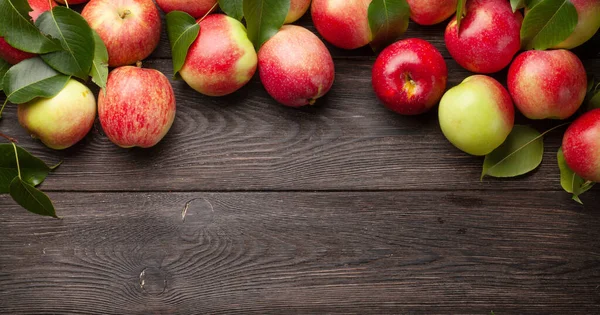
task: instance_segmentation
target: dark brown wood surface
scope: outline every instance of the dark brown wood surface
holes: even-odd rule
[[[270,99],[257,78],[237,93],[220,99],[199,95],[180,81],[173,81],[179,108],[174,126],[162,143],[149,150],[117,148],[103,136],[99,123],[83,142],[65,151],[55,152],[30,139],[17,123],[15,106],[10,104],[0,123],[0,132],[19,138],[20,144],[50,163],[65,161],[41,186],[53,198],[61,221],[35,216],[16,206],[8,196],[0,195],[0,314],[229,314],[299,313],[502,314],[600,314],[600,193],[597,187],[582,197],[585,207],[575,203],[560,188],[556,157],[563,129],[547,136],[543,165],[532,174],[511,180],[478,179],[483,159],[464,155],[447,142],[439,129],[435,111],[419,117],[403,117],[386,110],[376,99],[370,84],[370,70],[375,58],[368,48],[348,52],[330,47],[336,66],[336,82],[330,93],[313,108],[287,109]],[[449,64],[449,88],[470,75],[450,58],[443,44],[443,26],[421,27],[411,23],[407,36],[427,39],[440,49]],[[576,50],[589,71],[600,75],[600,35]],[[172,75],[168,44],[164,35],[160,47],[143,65]],[[533,124],[540,132],[558,124],[552,121],[530,123],[519,116],[518,122]],[[314,31],[309,16],[299,23]],[[505,82],[505,71],[493,76]]]

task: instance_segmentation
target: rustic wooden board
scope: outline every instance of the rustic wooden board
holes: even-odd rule
[[[445,192],[225,193],[51,193],[64,219],[56,220],[32,216],[16,206],[6,197],[0,197],[0,232],[0,311],[12,314],[39,313],[122,314],[322,313],[483,314],[552,314],[597,313],[600,302],[600,250],[600,215],[593,206],[579,208],[559,192],[503,192],[481,195],[468,191]],[[598,205],[599,194],[590,194],[588,205]],[[181,210],[189,203],[184,222]]]

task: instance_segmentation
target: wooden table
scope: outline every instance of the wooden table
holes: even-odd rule
[[[41,186],[53,199],[61,221],[33,215],[15,205],[8,195],[0,196],[0,313],[151,314],[373,313],[430,314],[599,314],[600,306],[600,192],[597,188],[582,196],[586,206],[580,206],[561,190],[556,155],[563,130],[547,136],[543,165],[532,174],[513,180],[479,179],[483,159],[461,153],[445,140],[438,126],[436,111],[417,117],[403,117],[386,110],[376,99],[369,80],[375,56],[368,48],[348,52],[330,47],[338,73],[332,91],[314,107],[297,110],[278,105],[267,95],[257,78],[233,95],[220,98],[203,97],[181,81],[174,81],[178,110],[174,126],[161,144],[149,150],[117,148],[103,135],[99,123],[83,142],[63,152],[51,151],[27,136],[17,123],[15,105],[9,106],[0,125],[0,131],[20,139],[20,144],[50,163],[65,161]],[[444,25],[425,28],[412,23],[406,36],[427,39],[440,49],[449,66],[449,88],[471,74],[451,60],[443,41]],[[600,74],[600,35],[577,50],[588,71]],[[169,47],[164,30],[161,45],[143,65],[172,75]],[[542,132],[558,122],[540,122],[532,124]],[[299,24],[315,30],[307,15]],[[494,76],[505,82],[506,70]]]

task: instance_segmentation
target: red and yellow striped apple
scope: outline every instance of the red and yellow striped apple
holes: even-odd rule
[[[513,13],[510,3],[506,0],[468,0],[466,6],[466,14],[461,23],[459,33],[457,25],[456,16],[448,25],[445,32],[445,41],[448,51],[458,64],[470,71],[478,73],[493,73],[501,70],[509,65],[515,55],[520,49],[520,32],[522,21],[522,16],[520,12]]]
[[[293,23],[294,22],[301,18],[308,10],[311,4],[311,0],[291,0],[290,5],[290,9],[287,16],[285,20],[285,24]]]
[[[587,180],[600,183],[600,109],[596,109],[586,113],[574,121],[565,132],[562,143],[565,160],[568,166],[579,176]]]
[[[246,84],[255,73],[257,65],[257,55],[252,44],[248,38],[245,27],[237,20],[223,14],[211,14],[200,22],[201,31],[195,42],[191,45],[184,64],[179,73],[184,81],[196,91],[209,96],[223,96],[234,92]]]
[[[161,19],[157,8],[152,0],[91,0],[83,9],[82,14],[92,29],[96,31],[105,44],[109,55],[109,67],[115,67],[132,64],[147,58],[154,50],[160,41]]]
[[[445,91],[448,73],[445,61],[441,54],[435,47],[425,40],[413,38],[396,42],[383,50],[377,58],[372,71],[372,84],[378,98],[390,109],[398,113],[406,115],[417,115],[427,111],[437,104]]]
[[[217,0],[156,0],[156,2],[161,9],[166,13],[173,11],[181,11],[185,12],[189,14],[195,18],[201,18],[211,10],[217,4]]]
[[[411,19],[418,24],[423,25],[433,25],[442,22],[450,17],[456,12],[457,2],[459,0],[407,0],[411,10]]]
[[[6,61],[11,64],[16,64],[26,59],[36,56],[36,54],[31,53],[23,51],[13,47],[2,37],[0,37],[0,57]],[[35,22],[40,15],[44,12],[49,10],[58,5],[52,0],[27,0],[32,10],[29,13],[29,15],[32,19]]]
[[[27,103],[18,105],[18,119],[20,124],[35,138],[39,139],[47,146],[52,149],[61,150],[70,147],[83,139],[93,126],[96,115],[96,101],[92,92],[83,84],[71,78],[65,86],[58,94],[51,98],[37,98]]]
[[[558,50],[540,51],[532,50],[520,54],[510,66],[508,74],[508,88],[516,106],[525,116],[531,119],[565,119],[571,116],[579,109],[585,98],[587,86],[587,76],[583,64],[576,55],[567,50]]]
[[[492,78],[484,75],[475,75],[467,78],[460,84],[452,88],[444,94],[441,100],[438,113],[440,126],[447,139],[459,149],[469,154],[479,156],[486,155],[490,153],[504,142],[514,126],[514,107],[509,93],[499,82]]]
[[[371,0],[312,0],[311,13],[313,22],[320,35],[328,42],[340,48],[347,49],[355,49],[366,45],[372,40],[372,36],[368,19],[368,10]]]
[[[258,65],[261,82],[269,94],[280,103],[293,108],[315,103],[317,99],[326,94],[332,87],[335,75],[333,59],[322,41],[314,34],[303,27],[292,25],[284,25],[279,32],[266,42],[258,52]]]
[[[99,92],[98,107],[99,119],[105,134],[115,144],[124,148],[137,147],[148,148],[154,146],[167,134],[173,123],[176,111],[176,102],[172,87],[168,79],[159,71],[152,69],[146,69],[130,66],[124,66],[114,70],[109,74],[106,89]]]

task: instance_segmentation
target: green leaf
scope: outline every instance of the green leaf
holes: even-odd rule
[[[544,149],[543,140],[543,135],[531,127],[519,125],[515,125],[513,129],[503,144],[485,157],[481,178],[487,175],[495,177],[513,177],[525,174],[533,170],[539,166],[542,161]]]
[[[525,0],[525,7],[528,9],[532,9],[534,7],[538,4],[544,1],[545,0]]]
[[[46,53],[56,51],[60,49],[60,43],[56,40],[48,37],[41,33],[39,29],[34,26],[28,12],[33,11],[26,0],[0,0],[0,35],[12,46],[21,50],[32,53]]]
[[[19,159],[19,163],[21,172],[21,178],[26,182],[34,186],[41,184],[45,179],[51,170],[51,168],[38,158],[34,156],[24,149],[18,146],[17,147],[17,151]],[[9,193],[9,188],[12,180],[19,175],[14,150],[13,144],[0,144],[0,194],[5,193]]]
[[[8,71],[5,75],[3,81],[3,88],[9,101],[15,104],[25,103],[37,97],[42,97],[49,98],[58,94],[66,84],[70,77],[61,74],[51,68],[38,57],[27,59],[12,67]]]
[[[265,42],[277,33],[284,23],[290,8],[290,0],[243,0],[243,12],[246,20],[248,37],[253,44],[256,50],[258,51],[264,42]]]
[[[593,187],[594,183],[587,181],[576,174],[570,169],[565,160],[563,151],[561,146],[557,154],[558,165],[560,170],[561,185],[564,190],[569,193],[573,194],[573,200],[581,204],[583,204],[579,197],[579,196],[587,191]]]
[[[590,99],[588,102],[588,110],[596,109],[600,108],[600,90],[599,90],[595,92],[595,93]]]
[[[385,47],[395,41],[405,32],[408,27],[410,15],[410,8],[406,0],[374,0],[369,4],[368,15],[369,23],[373,39],[371,45],[376,51]]]
[[[578,22],[578,14],[573,4],[568,0],[544,0],[532,8],[526,15],[521,28],[521,45],[527,49],[545,50],[560,43],[569,37],[574,30]]]
[[[510,0],[511,5],[513,12],[515,12],[520,9],[525,7],[525,0]]]
[[[172,59],[174,70],[174,76],[176,76],[183,66],[185,62],[189,48],[199,35],[200,30],[200,26],[192,16],[187,13],[179,11],[172,11],[166,15],[167,30],[172,52]]]
[[[75,76],[83,80],[87,80],[93,63],[95,48],[94,36],[92,30],[86,21],[81,15],[74,11],[65,7],[57,6],[39,16],[36,22],[41,31],[54,37],[59,39],[63,50],[57,51],[42,55],[42,59],[52,67],[58,71],[65,74]]]
[[[58,218],[55,212],[54,206],[48,196],[33,186],[22,180],[18,177],[15,177],[10,185],[10,194],[14,201],[30,212],[41,215],[55,217],[53,218]]]
[[[243,5],[243,0],[219,0],[219,6],[224,13],[229,16],[240,21],[241,21],[244,16]]]
[[[3,89],[3,83],[2,85],[3,79],[6,73],[10,68],[12,65],[0,58],[0,91],[4,90]]]
[[[460,31],[460,26],[462,19],[465,15],[466,14],[465,9],[466,1],[468,0],[458,0],[457,5],[456,15],[457,25],[457,31]]]
[[[95,48],[93,62],[90,74],[92,78],[92,81],[102,89],[106,89],[106,85],[108,76],[108,54],[107,49],[104,43],[98,34],[94,30],[93,33],[95,44]]]

